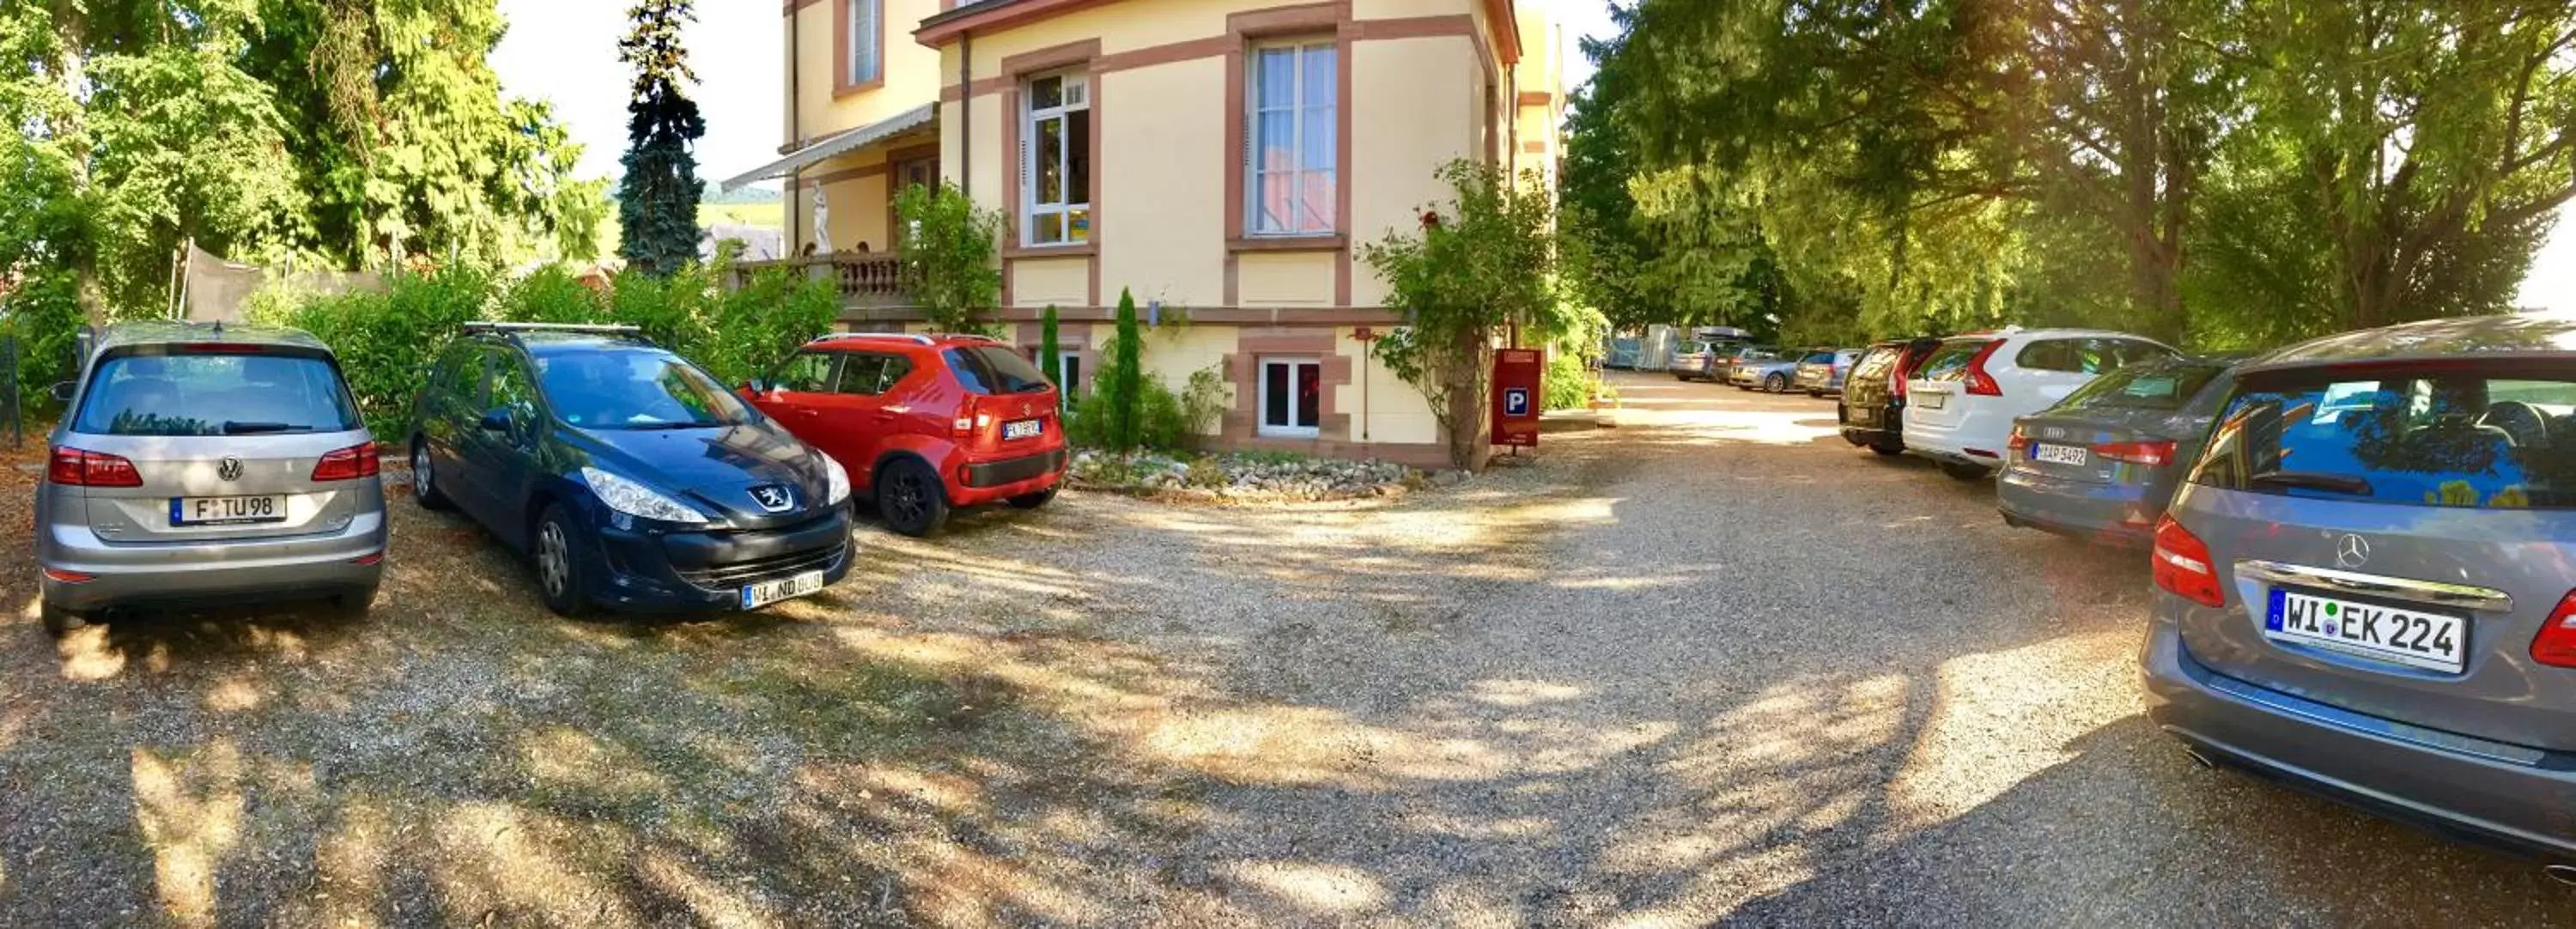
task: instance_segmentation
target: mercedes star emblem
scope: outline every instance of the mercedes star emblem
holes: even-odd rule
[[[2336,559],[2338,566],[2347,569],[2359,568],[2368,562],[2371,551],[2370,545],[2366,539],[2358,535],[2345,534],[2338,541],[2336,551]]]
[[[241,477],[244,467],[243,462],[238,457],[226,456],[218,462],[216,471],[219,478],[228,482],[236,480]]]

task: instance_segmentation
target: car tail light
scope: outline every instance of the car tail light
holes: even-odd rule
[[[349,559],[349,564],[364,566],[370,566],[380,564],[385,556],[382,552],[378,552]]]
[[[2171,516],[2167,514],[2155,528],[2152,571],[2154,582],[2159,588],[2206,606],[2219,607],[2224,606],[2224,594],[2207,546]]]
[[[2019,458],[2028,446],[2029,440],[2024,426],[2020,423],[2015,423],[2008,439],[2008,449],[2014,458]]]
[[[58,582],[75,584],[88,582],[96,579],[94,575],[81,572],[55,568],[45,568],[42,573],[45,577]]]
[[[2560,667],[2576,668],[2576,592],[2572,592],[2562,599],[2543,624],[2531,647],[2531,656],[2542,664]]]
[[[2094,453],[2108,460],[2139,465],[2160,466],[2173,462],[2178,444],[2170,440],[2100,444],[2093,447]]]
[[[120,456],[56,446],[51,452],[48,470],[48,481],[57,485],[99,487],[140,487],[142,483],[139,473],[131,461]]]
[[[2002,392],[1999,385],[1986,370],[1985,365],[1994,353],[2004,344],[2004,340],[1994,340],[1986,343],[1971,359],[1966,369],[1965,376],[1968,394],[1982,396],[2001,396]]]
[[[978,404],[975,395],[966,396],[952,424],[952,437],[963,438],[973,435],[978,425],[979,417],[976,412]]]
[[[373,442],[327,452],[319,459],[311,475],[311,480],[318,481],[348,480],[376,476],[380,470],[379,452]]]

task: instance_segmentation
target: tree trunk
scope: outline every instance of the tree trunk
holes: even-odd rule
[[[69,164],[73,197],[86,201],[91,190],[90,147],[83,101],[89,97],[86,76],[86,22],[79,4],[66,1],[54,4],[54,19],[63,52],[56,71],[68,104],[53,129],[63,142]],[[65,243],[65,257],[74,275],[76,302],[91,326],[101,326],[106,323],[106,309],[98,271],[97,238],[85,211],[72,241]]]
[[[1450,358],[1444,379],[1448,387],[1445,398],[1447,408],[1442,416],[1446,427],[1450,461],[1454,467],[1471,472],[1481,472],[1487,465],[1491,452],[1486,414],[1489,408],[1490,370],[1490,342],[1486,335],[1480,332],[1466,338],[1445,354]]]

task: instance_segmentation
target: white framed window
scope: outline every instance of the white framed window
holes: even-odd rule
[[[1260,363],[1261,377],[1259,392],[1260,415],[1258,434],[1266,436],[1315,437],[1319,434],[1321,387],[1320,360],[1313,358],[1263,358]]]
[[[1337,228],[1338,141],[1337,98],[1337,46],[1329,39],[1256,46],[1249,57],[1246,147],[1246,233],[1250,235],[1327,235]]]
[[[862,85],[880,80],[882,71],[882,53],[881,0],[843,0],[846,6],[848,60],[846,64],[845,84]]]
[[[1085,74],[1064,74],[1030,80],[1021,142],[1023,243],[1035,246],[1083,243],[1090,240],[1090,142],[1093,129]]]
[[[1083,387],[1082,356],[1076,351],[1061,351],[1059,357],[1059,369],[1062,381],[1059,385],[1060,397],[1069,405],[1080,393]]]

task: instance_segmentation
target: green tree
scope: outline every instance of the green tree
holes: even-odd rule
[[[1063,380],[1061,350],[1059,340],[1059,317],[1057,307],[1051,304],[1043,310],[1041,324],[1040,366],[1047,381],[1059,387],[1061,397],[1070,398],[1070,392]]]
[[[1103,366],[1097,391],[1101,396],[1103,416],[1099,432],[1109,449],[1122,452],[1132,450],[1140,444],[1144,427],[1144,376],[1141,363],[1142,334],[1132,293],[1123,288],[1115,318],[1116,329],[1109,364]]]
[[[1427,399],[1445,436],[1453,466],[1480,471],[1490,450],[1484,427],[1491,378],[1490,359],[1494,343],[1519,328],[1540,334],[1579,329],[1557,289],[1553,198],[1533,172],[1513,179],[1496,166],[1458,159],[1439,168],[1438,177],[1452,188],[1453,198],[1444,205],[1427,208],[1419,231],[1393,234],[1362,248],[1362,257],[1388,285],[1387,304],[1407,317],[1407,325],[1373,344],[1372,352]]]
[[[692,145],[705,133],[705,123],[696,104],[685,95],[681,85],[696,81],[680,39],[681,28],[693,19],[692,0],[642,0],[628,13],[633,27],[619,42],[620,60],[636,67],[629,106],[629,148],[622,160],[624,172],[619,189],[621,252],[633,268],[648,274],[667,274],[696,259],[699,235],[695,216],[704,185],[696,176]]]
[[[979,332],[983,325],[982,314],[998,304],[1001,281],[997,247],[1001,225],[1000,213],[979,208],[956,187],[943,183],[936,186],[910,185],[896,196],[896,212],[908,227],[901,255],[903,289],[937,330],[953,332]]]

